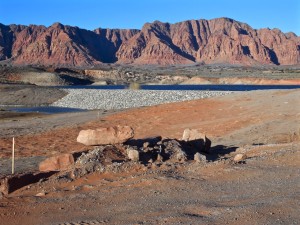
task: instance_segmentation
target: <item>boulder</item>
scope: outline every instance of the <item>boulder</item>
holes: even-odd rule
[[[63,154],[55,156],[46,159],[39,164],[39,170],[42,171],[59,171],[67,169],[71,166],[74,165],[74,156],[71,154]]]
[[[183,133],[182,140],[187,141],[185,142],[196,140],[202,139],[203,141],[205,138],[205,134],[204,134],[200,132],[196,129],[192,129],[186,128],[188,129],[185,129]]]
[[[194,161],[197,162],[206,162],[206,156],[202,154],[201,155],[198,151],[194,156]]]
[[[186,128],[183,133],[182,140],[188,143],[194,147],[197,148],[198,151],[209,152],[211,146],[211,142],[210,139],[207,138],[206,135],[200,132],[196,129],[192,129]]]
[[[187,155],[185,151],[181,145],[180,142],[174,139],[166,139],[168,140],[163,140],[162,145],[162,153],[160,153],[166,157],[166,158],[176,162],[182,162],[187,160]]]
[[[81,143],[85,145],[102,145],[117,144],[121,144],[127,141],[133,137],[134,133],[133,129],[129,126],[115,126],[113,127],[103,128],[99,128],[95,130],[81,130],[77,138],[77,142]]]
[[[182,162],[188,161],[187,160],[187,154],[183,151],[179,152],[176,154],[176,157],[177,161]]]
[[[133,161],[139,161],[139,154],[138,150],[133,149],[129,149],[128,152],[128,158]]]

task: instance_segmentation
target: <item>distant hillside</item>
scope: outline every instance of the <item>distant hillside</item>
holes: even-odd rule
[[[0,60],[8,60],[14,64],[28,65],[79,66],[89,66],[106,63],[159,64],[163,65],[180,64],[188,64],[196,62],[207,63],[223,63],[253,65],[267,64],[284,65],[291,65],[300,64],[300,38],[293,33],[284,33],[277,29],[253,29],[249,25],[227,18],[219,18],[210,20],[191,20],[172,24],[156,21],[152,23],[146,23],[141,30],[129,29],[98,29],[91,31],[56,23],[48,27],[32,25],[28,26],[18,25],[7,25],[0,24]]]

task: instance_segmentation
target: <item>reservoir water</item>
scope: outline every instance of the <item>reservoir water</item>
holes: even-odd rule
[[[19,107],[9,108],[10,111],[27,113],[32,112],[42,113],[47,114],[66,113],[77,112],[82,112],[87,111],[87,110],[75,108],[60,107],[50,106],[45,106],[27,107],[21,107],[23,106]]]
[[[140,89],[145,90],[191,90],[196,91],[194,90],[209,91],[246,91],[259,90],[282,89],[295,89],[300,88],[300,85],[213,85],[207,84],[209,85],[142,85],[141,84]],[[75,89],[107,89],[111,90],[116,89],[127,89],[130,87],[126,85],[88,85],[82,86],[78,85],[80,86],[66,86],[60,87],[58,88]]]

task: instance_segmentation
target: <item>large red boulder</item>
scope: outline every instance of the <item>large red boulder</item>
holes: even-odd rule
[[[77,138],[77,142],[81,143],[85,145],[100,145],[117,144],[121,144],[132,138],[134,136],[134,132],[132,128],[129,126],[115,126],[113,127],[103,128],[99,128],[95,130],[81,130]]]
[[[61,155],[54,156],[46,159],[39,164],[39,170],[42,171],[58,171],[65,170],[69,168],[73,165],[74,165],[74,156],[71,154],[59,154]]]

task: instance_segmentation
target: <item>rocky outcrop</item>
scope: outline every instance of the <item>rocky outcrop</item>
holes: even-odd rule
[[[248,65],[263,64],[281,64],[288,65],[300,63],[300,38],[292,33],[284,34],[280,30],[276,29],[271,30],[267,29],[255,30],[246,24],[226,18],[221,18],[210,20],[193,20],[172,24],[156,21],[150,24],[145,24],[140,33],[137,34],[128,41],[122,44],[117,54],[117,56],[120,62],[127,62],[145,64],[183,64],[196,62],[213,63],[248,64]]]
[[[103,63],[115,62],[115,54],[122,42],[128,39],[138,32],[138,30],[102,29],[91,31],[70,26],[63,25],[59,23],[55,23],[49,27],[32,25],[28,26],[13,25],[7,26],[0,24],[0,60],[12,59],[13,63],[18,64],[46,65],[63,66],[88,66]]]
[[[98,35],[99,35],[101,43],[101,51],[104,53],[101,59],[101,61],[105,63],[116,62],[117,60],[116,56],[116,52],[117,52],[122,43],[128,40],[133,36],[139,32],[139,30],[133,29],[103,29],[99,28],[93,31]]]
[[[98,29],[91,31],[56,23],[48,27],[32,25],[28,26],[16,25],[6,26],[0,23],[0,60],[10,59],[14,64],[52,65],[61,66],[89,66],[105,63],[160,64],[188,64],[196,62],[207,63],[222,63],[255,65],[262,64],[291,65],[300,63],[300,38],[293,33],[284,33],[277,29],[263,29],[257,30],[252,28],[248,25],[228,18],[220,18],[209,20],[190,20],[173,24],[156,21],[144,25],[141,30],[129,29]]]
[[[167,23],[162,23],[158,21],[153,22],[155,23],[146,23],[143,27],[140,33],[137,34],[128,41],[121,45],[121,46],[117,53],[117,57],[120,62],[130,63],[147,64],[174,64],[193,63],[194,58],[187,54],[172,42],[171,36],[171,25]]]
[[[300,37],[298,37],[293,33],[289,33],[285,34],[283,33],[278,29],[261,29],[257,31],[257,34],[262,45],[266,48],[271,60],[274,64],[283,65],[299,64],[300,62]]]
[[[76,27],[65,26],[59,23],[56,23],[47,28],[43,26],[37,26],[33,25],[26,27],[21,27],[20,29],[16,29],[13,33],[14,37],[14,43],[12,47],[11,55],[14,63],[19,64],[51,65],[78,66],[97,64],[100,58],[100,53],[93,51],[92,44],[93,43],[86,41],[94,39],[94,42],[96,49],[98,44],[97,40],[98,36],[92,32],[80,29]]]

